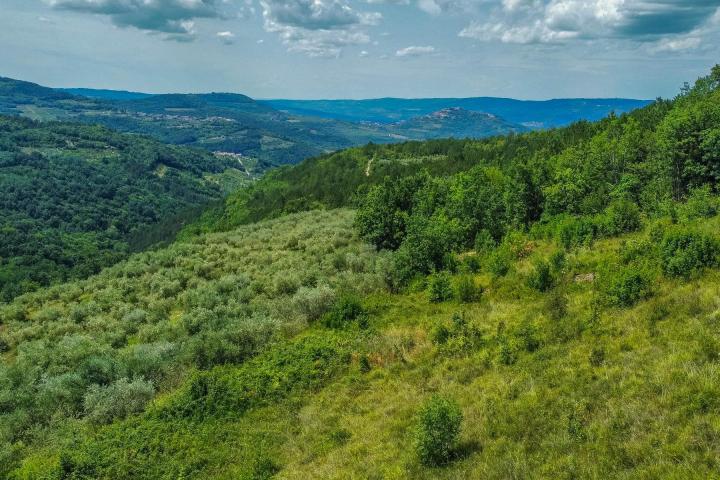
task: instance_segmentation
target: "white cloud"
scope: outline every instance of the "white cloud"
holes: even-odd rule
[[[499,4],[489,10],[483,21],[475,20],[460,32],[460,36],[479,40],[526,44],[535,43],[563,43],[574,39],[591,40],[603,39],[612,40],[627,40],[639,42],[656,42],[669,49],[669,45],[680,46],[698,46],[701,39],[692,33],[699,31],[719,9],[720,0],[501,0]],[[686,35],[691,35],[693,40],[686,39]]]
[[[290,51],[301,52],[313,57],[336,57],[340,55],[343,47],[350,45],[360,45],[370,43],[370,38],[366,31],[366,27],[377,24],[381,18],[380,13],[356,11],[345,0],[260,0],[263,13],[265,30],[279,35],[282,41]]]
[[[435,47],[431,46],[410,46],[396,51],[396,57],[415,57],[419,56],[428,55],[436,52]]]
[[[654,48],[652,48],[652,51],[657,52],[676,52],[696,49],[701,45],[702,41],[700,37],[684,37],[686,38],[666,39],[660,40]]]
[[[224,31],[220,32],[217,32],[216,36],[221,40],[223,44],[229,45],[233,44],[235,39],[235,34],[229,31]]]
[[[108,16],[115,25],[122,27],[133,27],[147,32],[165,34],[166,39],[182,41],[191,41],[195,35],[195,20],[202,18],[228,18],[234,14],[238,14],[249,7],[248,0],[240,4],[231,4],[226,0],[43,0],[53,8],[78,12]]]

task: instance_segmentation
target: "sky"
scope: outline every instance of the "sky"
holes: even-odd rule
[[[257,98],[287,98],[302,99],[403,97],[407,98],[493,96],[532,99],[580,97],[620,97],[648,99],[674,96],[685,81],[693,81],[720,61],[720,0],[0,0],[0,75],[57,87],[109,88],[154,93],[219,91],[241,93]]]

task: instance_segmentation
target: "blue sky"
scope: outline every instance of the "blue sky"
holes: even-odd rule
[[[720,60],[720,0],[3,0],[0,9],[0,74],[52,86],[78,86],[158,92],[190,92],[227,91],[244,93],[257,98],[335,98],[493,96],[537,99],[567,97],[623,97],[646,98],[674,96],[683,82],[693,80]]]

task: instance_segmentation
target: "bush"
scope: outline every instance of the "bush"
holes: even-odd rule
[[[142,411],[147,403],[154,397],[155,389],[151,383],[141,379],[130,381],[125,377],[112,384],[105,387],[94,385],[90,387],[84,397],[84,406],[87,417],[94,423],[109,423],[115,419],[125,417],[130,414]]]
[[[360,317],[364,317],[366,313],[359,299],[351,295],[343,295],[329,312],[324,315],[322,323],[329,328],[338,329],[343,328]]]
[[[294,308],[306,316],[309,321],[314,321],[322,317],[332,305],[335,300],[335,293],[331,288],[326,285],[319,285],[313,288],[305,287],[300,287],[295,294],[292,301]]]
[[[482,294],[482,288],[477,285],[473,277],[469,275],[464,275],[458,279],[456,287],[458,300],[463,303],[471,303],[479,300]]]
[[[534,352],[540,347],[541,343],[539,338],[538,327],[533,323],[525,319],[514,334],[517,339],[517,343],[527,352]]]
[[[685,204],[681,208],[681,212],[684,217],[690,220],[701,218],[709,218],[715,216],[718,212],[718,199],[711,194],[710,189],[707,185],[692,190],[689,195]]]
[[[459,407],[454,401],[438,396],[434,396],[422,407],[419,413],[415,433],[415,449],[420,462],[427,466],[438,466],[447,464],[452,458],[460,431],[463,416]]]
[[[506,248],[501,247],[493,251],[490,255],[487,262],[487,271],[497,278],[505,276],[509,271],[511,266],[512,258],[511,252]]]
[[[488,230],[482,228],[477,234],[474,241],[474,248],[477,254],[483,254],[492,251],[496,246],[496,242]]]
[[[612,203],[605,211],[603,215],[597,220],[599,224],[599,228],[605,236],[613,236],[629,232],[637,231],[641,226],[640,210],[636,204],[627,200],[621,200]]]
[[[575,247],[588,245],[592,243],[596,236],[596,227],[593,221],[585,217],[560,217],[555,221],[556,225],[556,236],[559,242],[565,249],[569,249]]]
[[[675,277],[683,276],[687,277],[696,273],[704,267],[713,267],[718,265],[718,256],[720,252],[720,247],[716,239],[705,234],[684,229],[676,228],[666,232],[660,247],[662,266],[664,274]]]
[[[429,285],[429,300],[433,303],[440,303],[452,299],[453,293],[449,276],[445,271],[432,275]]]
[[[529,287],[541,292],[544,292],[548,290],[553,286],[554,280],[551,272],[551,268],[549,263],[543,260],[540,260],[535,262],[534,266],[527,281]]]
[[[465,257],[464,262],[466,270],[471,273],[476,273],[480,272],[481,268],[481,263],[480,258],[476,255],[469,255]]]
[[[602,276],[602,281],[605,295],[609,304],[617,306],[632,306],[640,300],[648,297],[652,294],[650,276],[636,267],[630,266],[628,267],[617,267],[613,269],[607,269]]]
[[[551,255],[549,261],[552,271],[556,275],[561,275],[564,273],[567,262],[567,258],[565,252],[558,250]]]

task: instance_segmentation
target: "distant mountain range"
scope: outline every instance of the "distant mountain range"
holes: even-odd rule
[[[383,123],[400,122],[449,108],[460,108],[471,111],[490,113],[502,118],[508,122],[521,125],[531,129],[560,127],[579,120],[599,120],[611,112],[624,113],[647,105],[651,101],[643,100],[614,98],[606,99],[559,99],[536,101],[489,97],[475,98],[445,98],[411,99],[388,98],[364,100],[266,100],[262,103],[290,114],[315,116],[353,122],[365,121]]]
[[[296,163],[306,158],[356,145],[452,137],[478,138],[562,125],[582,119],[595,120],[612,111],[622,113],[644,105],[647,101],[618,99],[602,100],[559,100],[533,102],[494,98],[442,99],[319,100],[315,101],[275,100],[257,101],[244,95],[227,93],[155,95],[137,92],[87,89],[53,89],[27,82],[0,77],[0,113],[19,115],[38,120],[61,120],[103,125],[123,132],[147,134],[167,143],[197,147],[210,151],[240,154],[247,158],[243,165],[252,173],[257,174],[273,166]]]

